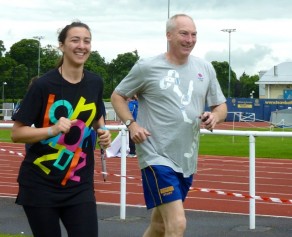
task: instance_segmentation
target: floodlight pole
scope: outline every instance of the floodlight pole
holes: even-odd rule
[[[168,0],[168,20],[170,16],[170,0]]]
[[[230,98],[230,91],[231,75],[231,64],[230,66],[231,62],[231,33],[236,31],[236,29],[222,29],[221,31],[230,33],[229,34],[229,65],[228,80],[228,98]]]
[[[38,51],[38,78],[40,75],[40,49],[41,47],[40,40],[44,38],[44,36],[34,36],[33,38],[38,40],[39,44]]]
[[[167,11],[168,17],[168,21],[170,17],[170,0],[168,0],[168,13]],[[167,40],[167,53],[169,49],[169,45]]]

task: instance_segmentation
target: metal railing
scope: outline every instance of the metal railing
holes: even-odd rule
[[[200,132],[202,134],[213,135],[242,136],[249,137],[249,197],[255,197],[256,192],[255,189],[255,151],[256,137],[292,137],[292,132],[273,132],[269,131],[265,132],[261,131],[246,131],[224,130],[213,130],[212,134],[211,132],[205,129],[201,129]],[[121,190],[120,197],[120,219],[126,219],[126,163],[127,133],[127,129],[125,125],[112,126],[112,125],[105,126],[110,130],[120,130],[122,135],[121,142],[122,143],[121,148]],[[255,229],[255,198],[250,198],[249,201],[249,229]]]
[[[0,109],[0,118],[1,116],[4,121],[8,121],[11,120],[11,116],[12,116],[13,109]]]
[[[214,129],[212,133],[205,129],[201,129],[200,132],[201,134],[214,135],[237,136],[242,136],[249,137],[249,197],[255,197],[255,151],[256,137],[292,137],[292,132],[288,132],[258,131],[246,131],[224,130],[215,130]],[[117,131],[121,131],[121,167],[120,190],[120,219],[126,219],[126,174],[127,176],[126,167],[126,162],[127,136],[128,131],[125,125],[105,125],[110,130]],[[249,229],[255,229],[255,198],[249,198]],[[12,123],[0,123],[0,128],[12,128]]]

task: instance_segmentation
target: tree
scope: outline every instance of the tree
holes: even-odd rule
[[[10,98],[14,103],[14,99],[18,100],[16,99],[22,98],[26,89],[28,81],[27,72],[28,71],[26,66],[22,64],[18,65],[16,61],[7,55],[4,57],[0,57],[0,76],[1,80],[0,81],[1,85],[5,82],[8,84],[5,88],[5,96],[6,98]]]
[[[40,75],[41,75],[46,72],[55,68],[57,64],[61,57],[61,56],[58,49],[51,45],[47,45],[47,46],[41,49],[40,66]]]
[[[224,61],[224,62],[213,61],[211,62],[216,72],[218,80],[224,95],[225,95],[226,98],[228,96],[229,78],[229,66],[228,62]],[[235,86],[237,82],[236,74],[235,72],[231,70],[230,83],[230,97],[232,97],[234,96]]]
[[[99,66],[104,67],[106,66],[105,59],[103,56],[102,58],[98,51],[92,51],[90,55],[90,56],[85,64],[85,66],[88,70],[92,70],[93,69],[94,71],[94,66]]]
[[[19,99],[23,98],[27,90],[28,85],[31,79],[31,78],[28,74],[29,72],[27,67],[23,64],[19,64],[13,67],[11,72],[10,77],[8,80],[7,93],[7,97],[12,99],[14,103],[14,99],[18,100]]]
[[[22,40],[12,45],[10,49],[9,56],[15,60],[18,64],[24,64],[28,69],[28,73],[29,77],[31,77],[37,75],[38,61],[38,57],[39,43],[37,40],[33,39],[22,39]]]
[[[99,75],[103,78],[106,78],[107,76],[106,68],[107,66],[103,57],[101,57],[98,51],[92,51],[90,56],[85,64],[84,68],[95,73]]]
[[[129,72],[139,58],[137,50],[135,50],[135,51],[122,54],[119,54],[115,60],[114,58],[108,66],[108,73],[110,77],[111,89],[111,91],[110,95],[112,93],[114,89],[119,83]]]
[[[108,88],[108,78],[109,78],[107,70],[107,65],[105,62],[105,58],[101,57],[101,56],[98,51],[92,51],[90,56],[86,63],[85,64],[85,69],[86,69],[95,73],[99,75],[104,81],[104,92],[103,97],[106,98],[110,98],[107,96],[109,96],[107,92],[108,91],[107,86]]]
[[[258,75],[250,76],[248,75],[244,72],[239,79],[240,87],[240,88],[238,91],[238,97],[247,98],[251,97],[251,94],[254,90],[253,97],[258,98],[259,96],[259,94],[258,85],[254,84],[259,80],[259,76]]]

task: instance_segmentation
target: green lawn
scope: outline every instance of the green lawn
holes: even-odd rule
[[[30,236],[22,234],[13,235],[11,234],[0,234],[0,237],[33,237],[31,236]]]
[[[11,133],[10,129],[0,129],[0,142],[11,142],[10,133]]]
[[[206,135],[201,136],[199,153],[203,155],[219,155],[232,156],[249,157],[249,138],[240,136],[226,136]],[[292,159],[292,137],[287,138],[275,137],[255,137],[255,156],[262,158],[279,158]]]

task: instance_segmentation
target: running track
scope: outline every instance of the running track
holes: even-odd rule
[[[239,193],[244,195],[248,195],[249,189],[249,163],[248,158],[200,156],[198,165],[199,169],[194,182],[193,187],[198,188],[205,188],[213,190],[219,190],[228,193]],[[269,197],[288,200],[292,200],[292,160],[263,159],[256,159],[256,196]],[[191,190],[185,203],[185,208],[193,210],[214,211],[245,214],[249,214],[249,199],[226,195],[221,195],[214,193]],[[16,180],[18,172],[22,159],[19,155],[10,153],[9,151],[24,153],[24,148],[22,144],[4,143],[0,143],[0,196],[16,197],[18,186]],[[96,198],[98,203],[119,204],[120,200],[120,177],[114,174],[120,175],[120,158],[107,158],[107,172],[109,173],[106,183],[102,179],[100,157],[99,151],[96,151],[96,165],[95,184]],[[135,205],[144,206],[144,202],[140,178],[140,173],[136,158],[127,158],[127,194],[126,199],[127,205]],[[292,204],[261,201],[256,201],[256,215],[262,215],[281,216],[292,217]]]

